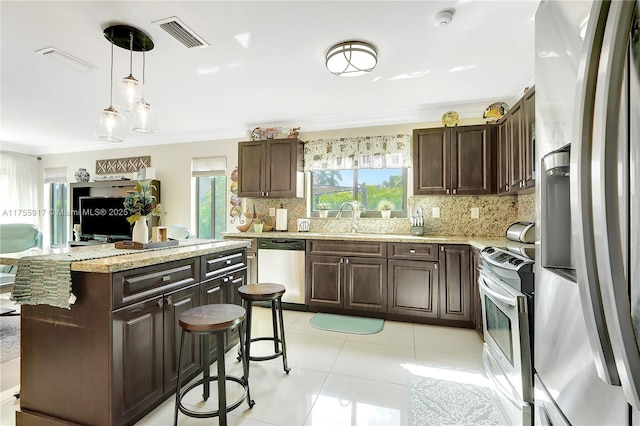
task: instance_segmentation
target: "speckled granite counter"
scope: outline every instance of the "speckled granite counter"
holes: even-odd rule
[[[114,244],[109,244],[68,248],[59,248],[39,250],[35,250],[6,254],[0,254],[0,264],[9,265],[18,265],[20,258],[43,255],[59,255],[61,260],[68,260],[68,253],[88,253],[98,249],[102,252],[105,250],[112,251],[112,256],[86,260],[76,261],[71,262],[71,271],[102,273],[111,273],[178,260],[239,248],[248,247],[248,242],[240,240],[202,240],[202,243],[189,245],[181,245],[174,247],[156,250],[144,250],[137,252],[130,250],[115,249]]]
[[[312,239],[321,240],[367,241],[390,242],[428,243],[449,244],[467,244],[473,247],[480,249],[490,246],[507,247],[519,249],[522,248],[533,248],[534,244],[525,244],[507,240],[507,238],[474,236],[470,237],[462,236],[418,236],[391,234],[374,234],[366,233],[344,234],[319,233],[297,232],[270,232],[258,233],[248,232],[236,233],[229,232],[221,234],[226,238],[240,239],[243,238],[290,238],[310,240]]]

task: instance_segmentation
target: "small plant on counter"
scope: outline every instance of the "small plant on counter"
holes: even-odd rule
[[[316,205],[316,209],[319,210],[330,210],[331,208],[331,204],[329,203],[319,203]]]
[[[128,192],[123,204],[126,211],[131,215],[127,217],[127,221],[131,224],[133,224],[140,218],[153,212],[154,208],[153,204],[156,200],[156,197],[152,195],[152,191],[156,189],[154,185],[151,184],[151,180],[137,181],[134,190]]]
[[[393,210],[394,206],[390,201],[386,200],[382,200],[378,203],[377,208],[380,211],[388,211]]]

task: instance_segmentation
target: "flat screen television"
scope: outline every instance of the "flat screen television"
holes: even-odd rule
[[[113,240],[131,239],[132,227],[126,219],[129,215],[123,205],[125,197],[80,197],[79,202],[81,231],[83,238],[87,238]]]

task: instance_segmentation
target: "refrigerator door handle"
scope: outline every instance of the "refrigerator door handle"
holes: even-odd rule
[[[579,293],[590,344],[594,356],[597,374],[605,383],[615,385],[620,384],[603,311],[596,264],[595,242],[591,201],[592,192],[591,187],[591,143],[597,74],[606,21],[610,3],[605,1],[595,1],[592,7],[584,41],[583,53],[578,70],[578,88],[575,103],[575,111],[570,160],[570,180],[572,201],[571,216],[573,232],[574,254]]]
[[[640,355],[632,321],[628,281],[624,260],[624,244],[620,219],[620,206],[618,197],[619,185],[619,174],[618,151],[621,137],[620,118],[625,112],[621,111],[621,98],[625,98],[623,91],[628,48],[636,1],[612,2],[605,33],[599,73],[594,114],[593,145],[594,165],[592,172],[594,230],[598,243],[596,247],[598,273],[601,285],[604,312],[620,379],[627,401],[637,409],[640,409]]]

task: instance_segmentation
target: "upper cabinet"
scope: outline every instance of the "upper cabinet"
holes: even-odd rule
[[[535,91],[532,87],[525,94],[507,113],[498,123],[498,194],[513,194],[535,186],[535,154],[534,150],[535,128]]]
[[[303,142],[296,138],[287,138],[242,142],[238,142],[238,196],[257,198],[265,197],[274,198],[302,198],[304,194],[303,149]]]
[[[414,195],[474,195],[491,194],[493,190],[492,155],[495,126],[487,125],[418,129],[413,130],[413,141]]]

